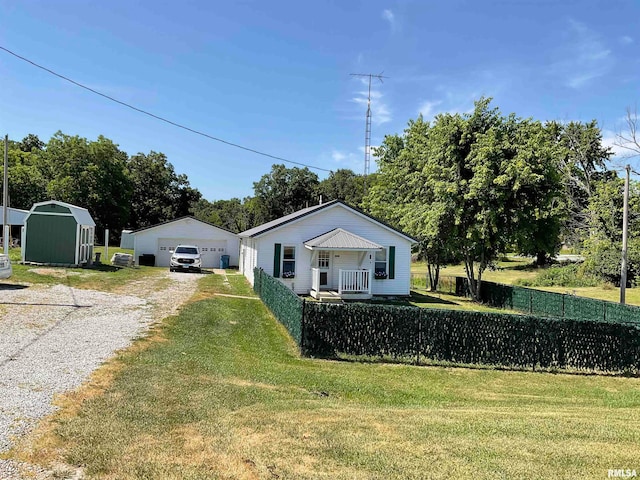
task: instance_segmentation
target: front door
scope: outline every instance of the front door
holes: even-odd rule
[[[331,276],[330,274],[331,256],[331,251],[318,251],[318,264],[317,266],[320,271],[320,289],[330,289],[330,284],[329,284]]]

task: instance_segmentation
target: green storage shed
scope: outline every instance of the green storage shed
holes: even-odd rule
[[[58,201],[52,200],[34,204],[25,220],[22,241],[22,262],[28,262],[74,266],[91,263],[95,230],[95,223],[87,209]]]

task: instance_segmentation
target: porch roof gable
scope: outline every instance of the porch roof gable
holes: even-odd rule
[[[341,228],[337,228],[304,242],[305,247],[311,250],[339,250],[362,251],[380,250],[384,247]]]

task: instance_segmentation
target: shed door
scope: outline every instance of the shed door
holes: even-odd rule
[[[156,266],[168,267],[170,262],[171,255],[170,251],[175,249],[176,246],[181,244],[194,245],[198,246],[201,252],[203,265],[204,268],[219,268],[220,262],[220,255],[225,254],[229,254],[227,251],[227,240],[222,240],[200,239],[178,238],[160,238],[158,241],[158,248],[156,256]]]

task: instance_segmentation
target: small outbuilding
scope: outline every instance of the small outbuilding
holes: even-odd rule
[[[56,264],[70,266],[77,266],[91,262],[92,256],[95,231],[95,223],[87,209],[59,201],[52,200],[34,204],[25,219],[25,224],[22,237],[22,261],[47,264]]]
[[[7,220],[6,224],[9,226],[10,230],[11,245],[16,244],[19,238],[21,229],[24,225],[25,220],[29,212],[28,210],[17,209],[9,207],[7,207]],[[4,210],[0,205],[0,236],[3,240],[0,240],[0,245],[4,245],[4,234],[1,225],[4,225]]]
[[[134,231],[134,255],[136,264],[139,265],[141,256],[144,262],[154,259],[150,264],[162,267],[169,267],[171,252],[178,245],[195,245],[199,247],[201,255],[203,268],[219,268],[222,255],[229,255],[229,266],[238,266],[239,248],[239,237],[234,233],[212,224],[189,216]]]
[[[134,241],[133,230],[125,229],[121,231],[121,235],[120,248],[123,249],[133,249],[134,247]]]
[[[7,207],[7,224],[11,226],[23,226],[26,218],[29,213],[28,210],[17,209],[9,207]],[[0,205],[0,224],[4,224],[3,208]]]

